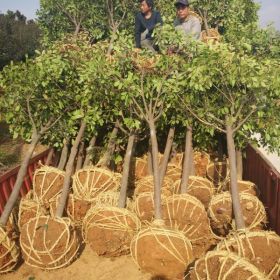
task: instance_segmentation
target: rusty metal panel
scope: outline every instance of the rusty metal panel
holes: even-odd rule
[[[278,171],[270,164],[260,152],[251,146],[248,146],[246,152],[246,157],[244,161],[244,179],[254,182],[258,187],[260,191],[260,198],[266,208],[271,228],[280,234],[280,175]]]
[[[17,167],[12,170],[11,170],[4,174],[0,177],[0,215],[3,211],[6,203],[11,193],[15,183],[16,179],[20,166],[17,166]],[[24,196],[31,188],[32,190],[32,180],[34,172],[40,161],[44,164],[46,160],[49,152],[49,150],[47,150],[42,153],[36,156],[30,160],[30,161],[24,181],[20,191],[20,196]]]

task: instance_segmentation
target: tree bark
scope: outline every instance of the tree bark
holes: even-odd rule
[[[192,162],[190,161],[193,161],[192,156],[192,127],[187,127],[185,142],[185,149],[183,167],[182,178],[180,187],[181,189],[181,194],[185,194],[187,191],[189,177],[191,173],[192,166]]]
[[[161,162],[160,169],[160,185],[162,185],[163,181],[166,171],[168,164],[170,154],[173,142],[175,132],[175,128],[173,127],[172,126],[169,130],[169,131],[166,144],[163,158]]]
[[[84,149],[85,143],[83,142],[81,142],[79,146],[77,161],[76,167],[76,171],[81,169],[82,168],[84,153]]]
[[[67,201],[71,179],[71,175],[72,175],[75,158],[77,154],[79,144],[83,136],[86,127],[86,123],[83,121],[81,124],[78,134],[73,145],[71,149],[71,151],[66,167],[66,171],[63,185],[62,189],[62,193],[60,199],[59,204],[56,211],[56,217],[62,217],[63,215],[64,209]]]
[[[237,158],[237,176],[238,180],[242,180],[243,178],[243,161],[242,152],[241,150],[237,150],[237,154],[236,152]]]
[[[59,163],[57,168],[61,170],[64,170],[65,164],[66,164],[69,150],[69,141],[70,143],[69,139],[65,140],[64,139],[64,144],[61,154]]]
[[[112,156],[113,152],[114,154],[115,148],[116,140],[119,129],[119,124],[118,120],[115,124],[115,125],[110,137],[107,149],[105,153],[99,161],[97,165],[103,167],[108,167],[110,163]]]
[[[147,156],[147,163],[148,171],[148,175],[152,176],[153,174],[153,166],[152,153],[152,149],[151,142],[149,139],[149,144]]]
[[[86,157],[84,162],[83,167],[85,167],[89,165],[91,160],[91,152],[93,149],[93,148],[95,145],[97,137],[95,136],[93,136],[89,143],[89,145],[87,149],[86,150]]]
[[[7,222],[15,204],[16,204],[20,191],[22,185],[26,174],[29,162],[32,157],[34,150],[40,139],[41,135],[42,134],[35,133],[33,130],[32,140],[29,148],[25,155],[18,173],[16,181],[11,194],[6,204],[3,212],[0,219],[0,225],[5,226],[6,226]]]
[[[48,156],[46,160],[45,165],[49,165],[53,163],[54,149],[55,148],[51,148],[51,149],[48,154]]]
[[[245,224],[242,212],[237,181],[237,175],[236,158],[236,154],[234,140],[233,129],[228,119],[227,121],[226,128],[228,155],[229,155],[230,177],[231,195],[232,197],[233,209],[235,220],[237,230],[243,229],[245,228]]]
[[[128,142],[127,148],[124,161],[124,167],[122,176],[121,185],[120,196],[118,206],[121,208],[125,208],[126,206],[127,191],[129,175],[130,171],[131,160],[132,158],[133,148],[135,140],[135,133],[133,132],[131,132],[129,137]]]
[[[161,193],[160,176],[159,172],[158,151],[158,145],[154,120],[152,116],[149,117],[149,118],[150,138],[151,136],[152,154],[153,170],[154,180],[154,194],[155,214],[155,219],[159,221],[162,217],[161,212]]]

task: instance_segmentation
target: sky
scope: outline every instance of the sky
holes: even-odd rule
[[[5,13],[8,9],[14,11],[18,10],[24,14],[28,19],[32,19],[36,17],[35,13],[38,8],[39,10],[39,0],[0,0],[0,12]],[[262,6],[260,12],[260,23],[262,27],[263,27],[272,22],[274,22],[276,28],[280,31],[280,0],[256,0],[256,2],[261,3]]]

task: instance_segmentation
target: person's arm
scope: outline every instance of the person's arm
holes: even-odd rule
[[[201,39],[200,38],[201,30],[201,25],[199,19],[195,18],[192,23],[191,30],[192,32],[191,33],[193,38],[197,40]]]
[[[139,17],[138,13],[135,18],[135,40],[136,48],[141,48],[141,32],[140,30],[141,26],[141,22],[139,18]]]

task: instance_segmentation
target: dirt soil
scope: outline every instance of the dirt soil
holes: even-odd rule
[[[116,258],[110,258],[99,257],[91,250],[89,246],[86,246],[80,257],[69,266],[58,270],[50,271],[45,271],[22,264],[15,272],[3,275],[0,276],[0,280],[51,280],[56,279],[79,280],[112,280],[110,279],[119,280],[151,280],[151,276],[146,273],[142,273],[135,264],[130,256],[124,256]]]

